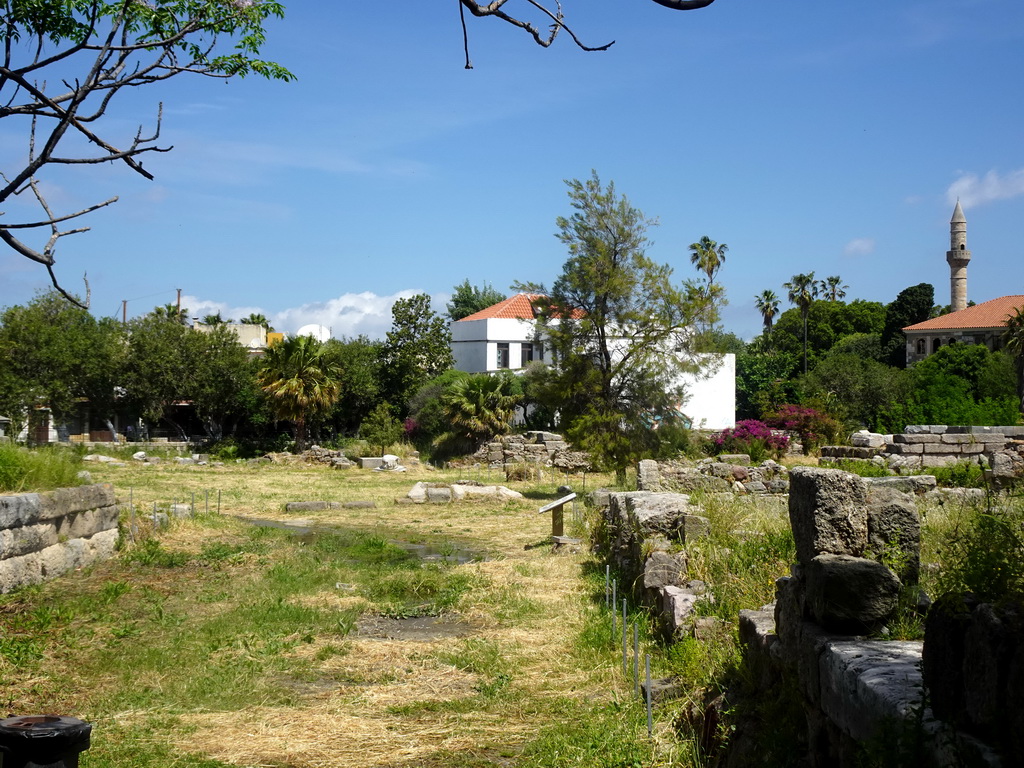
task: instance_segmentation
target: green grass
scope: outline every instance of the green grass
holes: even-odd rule
[[[18,493],[51,490],[58,488],[76,486],[83,483],[76,475],[84,468],[79,452],[69,448],[57,447],[30,449],[0,441],[0,492]]]

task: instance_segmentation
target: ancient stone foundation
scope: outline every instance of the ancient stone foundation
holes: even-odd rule
[[[5,593],[22,586],[39,583],[109,557],[114,553],[118,538],[118,513],[113,488],[108,484],[61,489],[51,492],[0,496],[0,592]]]
[[[784,690],[798,691],[806,725],[802,748],[809,766],[856,766],[874,751],[888,755],[889,764],[930,766],[1001,765],[993,750],[953,722],[940,720],[925,701],[921,663],[924,643],[869,640],[864,635],[882,632],[898,607],[898,598],[915,592],[919,570],[919,522],[913,495],[890,483],[870,481],[838,470],[801,467],[791,470],[790,515],[798,558],[790,576],[778,580],[775,605],[740,612],[740,634],[749,667],[762,686],[759,695],[770,697]],[[740,765],[757,736],[746,733],[741,722],[728,765]]]

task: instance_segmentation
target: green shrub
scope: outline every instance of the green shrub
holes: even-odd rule
[[[971,592],[984,602],[993,602],[1024,590],[1024,505],[1018,500],[1016,504],[1001,510],[968,511],[947,536],[942,550],[943,566],[938,579],[939,595],[951,592]]]
[[[56,488],[77,486],[83,483],[77,476],[82,464],[81,455],[76,451],[60,447],[29,449],[11,444],[0,444],[0,492],[17,492],[51,490]]]
[[[937,483],[941,486],[951,487],[980,488],[985,487],[984,469],[980,465],[974,462],[963,461],[938,467],[927,468],[922,471],[926,474],[930,474],[936,477]]]

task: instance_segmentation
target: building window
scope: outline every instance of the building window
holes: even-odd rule
[[[510,366],[510,360],[509,343],[497,343],[497,369],[508,369]]]
[[[917,339],[917,353],[922,355],[926,353],[926,341],[923,339]]]
[[[933,340],[932,347],[932,351],[933,353],[938,351],[941,345],[941,340],[937,338]]]
[[[521,346],[521,365],[524,367],[534,360],[534,345],[531,343],[523,343]]]

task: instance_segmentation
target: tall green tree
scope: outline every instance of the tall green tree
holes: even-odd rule
[[[815,280],[813,271],[806,274],[801,273],[793,276],[789,282],[784,283],[783,287],[787,288],[789,301],[799,308],[803,324],[803,371],[806,375],[808,369],[807,342],[807,330],[808,314],[811,306],[818,294],[818,284]]]
[[[927,320],[931,317],[934,301],[934,287],[927,283],[921,283],[902,290],[891,303],[887,305],[884,325],[881,340],[883,357],[888,364],[896,367],[905,368],[907,364],[906,349],[906,337],[901,328]]]
[[[779,299],[775,292],[767,288],[755,297],[755,306],[762,315],[764,326],[764,333],[770,336],[772,329],[772,322],[779,310]]]
[[[466,279],[454,288],[452,299],[446,306],[448,319],[452,321],[457,321],[477,312],[487,308],[507,298],[505,294],[495,289],[488,283],[481,288],[472,284]]]
[[[175,321],[183,325],[188,325],[188,308],[180,307],[173,303],[156,306],[149,314],[156,318]]]
[[[653,222],[616,192],[613,183],[603,186],[595,172],[587,181],[567,180],[573,215],[557,218],[559,240],[568,248],[569,256],[549,295],[537,301],[543,327],[558,361],[554,390],[559,396],[558,409],[568,437],[623,479],[626,466],[657,441],[655,425],[677,421],[683,396],[679,382],[680,372],[694,365],[677,351],[685,350],[696,312],[681,288],[671,284],[672,269],[646,257],[647,229]]]
[[[719,308],[725,303],[723,286],[715,283],[715,278],[725,262],[728,247],[725,243],[720,244],[705,235],[697,242],[690,244],[689,248],[691,264],[704,276],[700,282],[690,283],[688,287],[690,300],[698,311],[699,321],[704,331],[710,330],[719,321]]]
[[[295,422],[296,428],[296,449],[302,451],[305,447],[308,421],[328,412],[338,399],[340,392],[340,372],[325,354],[324,344],[312,337],[303,335],[290,338],[269,347],[264,355],[257,378],[271,402],[278,419]]]
[[[359,431],[361,423],[381,401],[380,362],[382,342],[361,336],[348,339],[328,339],[325,343],[325,355],[339,371],[340,396],[331,412],[330,419],[337,432],[347,435],[354,435]]]
[[[1006,352],[1013,357],[1016,376],[1018,402],[1022,413],[1024,413],[1024,307],[1017,307],[1013,315],[1008,317],[1005,324],[1006,330],[1003,337],[1003,341]]]
[[[842,300],[846,296],[846,292],[849,286],[843,284],[840,276],[830,276],[823,280],[819,281],[818,285],[821,296],[824,300],[834,302]]]
[[[104,419],[111,417],[123,350],[122,326],[112,319],[96,320],[88,311],[66,301],[58,292],[51,290],[38,295],[26,305],[7,308],[0,316],[0,406],[12,420],[18,420],[36,406],[48,407],[57,426],[64,424],[82,401],[88,401],[94,415]]]
[[[451,347],[451,334],[446,322],[431,310],[430,297],[424,293],[404,299],[397,299],[392,308],[392,326],[381,349],[381,369],[382,391],[385,400],[397,408],[402,416],[408,414],[408,401],[417,388],[454,365]]]

